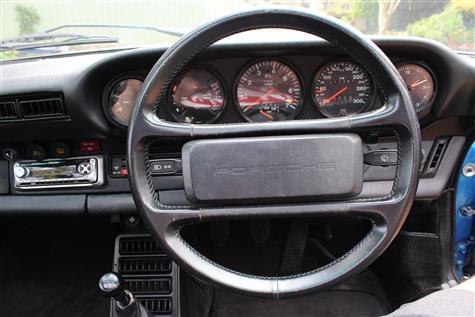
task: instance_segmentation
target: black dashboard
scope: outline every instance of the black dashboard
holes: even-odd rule
[[[205,60],[190,64],[171,84],[164,102],[157,107],[158,116],[166,120],[187,123],[196,123],[265,122],[299,119],[311,119],[359,114],[363,112],[375,110],[384,104],[384,98],[376,84],[362,67],[350,59],[342,57],[311,55],[287,55],[282,57],[240,58],[226,58],[215,60]],[[394,58],[393,61],[403,77],[413,97],[417,113],[422,117],[429,113],[437,97],[438,79],[430,66],[423,61],[409,58]],[[104,91],[103,104],[105,113],[111,121],[120,126],[127,126],[131,111],[147,72],[133,72],[121,74],[110,83]]]
[[[71,206],[69,210],[80,213],[129,212],[134,210],[127,179],[127,163],[125,159],[125,146],[128,118],[143,79],[167,47],[149,47],[9,62],[2,64],[0,107],[0,145],[5,156],[0,161],[0,194],[3,198],[0,210],[53,212],[61,210],[47,204],[51,196]],[[377,85],[364,69],[337,48],[324,41],[305,41],[289,43],[226,43],[214,45],[188,64],[170,85],[165,101],[156,106],[158,116],[164,120],[201,124],[218,124],[238,122],[313,119],[356,114],[377,109],[384,105],[384,98]],[[417,199],[435,199],[444,191],[473,125],[475,113],[475,59],[460,55],[434,42],[411,38],[374,38],[375,43],[387,54],[398,69],[411,92],[419,118],[423,140],[423,158]],[[17,171],[14,166],[31,168],[23,164],[96,157],[101,166],[102,181],[94,186],[52,187],[23,188],[16,186]],[[394,138],[385,131],[366,131],[363,137],[365,145],[365,183],[361,196],[369,197],[383,195],[390,191],[395,171],[393,159],[396,154]],[[152,147],[151,156],[157,170],[153,178],[157,189],[169,204],[184,203],[183,186],[180,170],[181,144],[173,140],[158,140]],[[112,209],[105,203],[112,200],[118,203]]]

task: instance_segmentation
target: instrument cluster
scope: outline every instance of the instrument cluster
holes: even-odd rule
[[[167,96],[161,106],[167,111],[166,119],[184,123],[212,123],[218,121],[228,107],[234,107],[241,116],[241,121],[258,122],[270,122],[296,119],[304,106],[309,105],[305,98],[310,98],[312,105],[325,117],[335,117],[353,115],[374,109],[379,93],[372,79],[364,68],[354,61],[347,59],[332,59],[320,65],[315,71],[311,82],[305,82],[298,69],[289,61],[278,58],[259,58],[243,66],[237,77],[233,81],[234,85],[225,85],[220,73],[205,67],[190,67],[179,73],[170,86]],[[106,91],[104,108],[107,116],[120,126],[127,126],[144,78],[136,75],[122,76],[114,81]],[[418,61],[404,61],[395,64],[409,91],[416,111],[422,113],[432,105],[437,91],[437,85],[434,74],[427,65]]]

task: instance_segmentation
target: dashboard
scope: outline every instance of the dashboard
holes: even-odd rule
[[[223,66],[220,61],[207,64],[190,65],[173,79],[157,114],[164,119],[178,122],[199,124],[242,121],[257,122],[270,122],[306,118],[333,117],[353,115],[376,109],[384,104],[384,98],[375,83],[363,67],[351,59],[316,56],[287,56],[278,58],[268,57],[247,60],[235,59],[227,60]],[[437,79],[431,68],[424,61],[398,58],[394,62],[411,95],[415,109],[420,116],[427,115],[437,95]],[[118,125],[127,126],[135,102],[145,75],[129,74],[122,74],[119,78],[110,83],[104,93],[104,108],[108,118]],[[225,112],[237,114],[228,116],[220,120]]]
[[[0,81],[0,148],[3,154],[0,160],[0,213],[40,212],[115,213],[135,211],[127,177],[126,138],[130,115],[146,75],[168,47],[156,47],[116,50],[3,63]],[[275,121],[332,118],[376,110],[384,105],[385,97],[370,74],[341,50],[324,41],[222,43],[213,45],[191,61],[172,79],[161,103],[156,105],[156,115],[166,121],[201,124],[218,124],[256,122],[271,124]],[[475,59],[458,54],[435,42],[420,39],[391,37],[374,39],[375,43],[386,53],[398,70],[410,93],[421,127],[423,153],[417,199],[427,200],[436,199],[444,192],[468,137],[472,134],[475,111]],[[361,132],[364,148],[364,185],[360,197],[376,197],[390,193],[396,169],[397,143],[391,132],[375,129]],[[162,138],[153,143],[150,150],[152,180],[163,201],[169,204],[186,204],[181,173],[181,150],[184,140]],[[62,203],[51,205],[51,199]]]

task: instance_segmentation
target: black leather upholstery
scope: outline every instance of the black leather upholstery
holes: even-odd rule
[[[418,121],[407,91],[397,71],[381,50],[361,33],[333,18],[293,9],[272,8],[247,11],[223,17],[201,26],[184,36],[164,53],[146,78],[132,117],[128,138],[128,148],[130,180],[135,202],[152,233],[176,262],[195,277],[243,292],[263,296],[272,296],[276,298],[295,295],[329,287],[361,271],[376,259],[388,246],[400,229],[410,209],[415,194],[419,168],[420,136]],[[361,200],[309,202],[301,203],[246,205],[202,205],[191,208],[186,206],[166,206],[161,203],[152,185],[148,162],[148,148],[151,141],[158,138],[193,139],[295,134],[357,132],[367,128],[387,127],[392,129],[397,137],[399,150],[397,175],[391,195]],[[386,105],[379,110],[355,116],[315,120],[300,120],[268,123],[208,124],[195,125],[166,122],[155,117],[155,108],[160,102],[173,78],[190,59],[211,44],[229,35],[248,30],[266,27],[295,29],[317,35],[342,48],[368,71],[384,94]],[[304,274],[284,277],[262,277],[245,275],[220,266],[201,255],[184,241],[179,234],[180,228],[187,224],[216,219],[249,218],[263,216],[288,217],[316,214],[336,214],[365,217],[371,220],[373,225],[368,235],[346,254],[326,266]]]

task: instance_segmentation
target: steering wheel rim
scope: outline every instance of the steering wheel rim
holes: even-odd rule
[[[377,258],[389,245],[399,231],[411,207],[417,187],[421,145],[418,120],[407,90],[396,69],[383,52],[360,32],[331,17],[293,9],[272,8],[246,11],[223,17],[203,25],[184,36],[166,51],[151,70],[144,83],[131,119],[128,136],[129,180],[136,205],[148,227],[155,238],[179,266],[200,279],[245,293],[278,298],[297,295],[330,287],[363,270]],[[396,176],[391,193],[384,197],[310,203],[278,204],[267,204],[256,206],[169,206],[162,204],[152,184],[148,155],[150,143],[158,138],[192,139],[296,133],[350,132],[376,127],[389,127],[395,132],[398,146],[398,162]],[[158,118],[154,113],[172,80],[188,61],[211,44],[230,35],[259,28],[287,28],[316,35],[343,49],[367,70],[385,97],[385,105],[380,109],[359,115],[326,119],[288,121],[268,123],[246,123],[229,125],[211,124],[187,124],[167,122]],[[273,216],[277,217],[318,215],[319,214],[346,215],[368,218],[372,223],[372,229],[355,247],[328,265],[302,274],[280,277],[266,277],[243,274],[221,266],[200,254],[181,238],[180,229],[185,225],[212,220]]]

